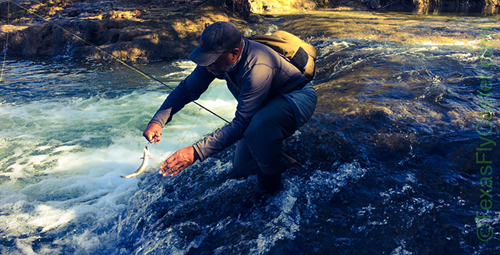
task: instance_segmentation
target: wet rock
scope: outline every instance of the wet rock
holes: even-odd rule
[[[87,57],[101,59],[108,59],[112,57],[103,51],[114,54],[125,60],[132,61],[142,60],[146,61],[176,58],[186,58],[198,43],[199,37],[205,26],[219,20],[228,20],[232,19],[227,11],[220,7],[214,7],[208,4],[200,7],[203,3],[216,1],[172,1],[167,7],[149,6],[139,6],[131,1],[127,1],[118,3],[106,1],[73,3],[69,1],[59,3],[65,7],[53,14],[45,13],[51,15],[50,21],[40,19],[26,20],[25,17],[32,16],[21,8],[10,8],[9,24],[1,23],[0,45],[6,45],[10,56],[28,56],[39,57],[50,56]],[[44,4],[42,0],[41,6],[49,8],[52,4],[48,2]],[[6,9],[1,8],[0,15],[7,16]],[[23,3],[24,8],[30,8],[32,3]],[[193,13],[194,6],[200,6]],[[28,20],[29,24],[21,24]]]
[[[2,176],[4,175],[0,176],[0,184],[6,183],[6,182],[10,181],[10,177],[8,176]]]

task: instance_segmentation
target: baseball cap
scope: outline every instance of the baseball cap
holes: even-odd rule
[[[200,66],[208,66],[218,59],[222,53],[227,52],[237,47],[241,41],[241,33],[236,26],[229,22],[219,21],[206,27],[201,36],[200,43],[193,51],[188,58]]]

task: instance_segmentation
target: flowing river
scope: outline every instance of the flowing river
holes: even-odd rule
[[[498,33],[498,17],[425,16],[393,13],[377,19],[359,12],[323,12],[311,17],[294,17],[294,22],[311,25],[311,19],[333,29],[350,17],[357,16],[350,24],[373,24],[388,20],[398,28],[340,37],[324,31],[305,38],[318,48],[317,75],[314,84],[320,99],[314,117],[286,142],[286,151],[306,166],[307,170],[284,173],[284,189],[273,195],[262,194],[256,186],[256,176],[240,179],[232,178],[232,147],[203,162],[199,162],[175,177],[164,178],[157,174],[159,164],[176,150],[188,146],[225,123],[192,103],[185,107],[164,130],[162,142],[149,146],[152,155],[147,172],[133,179],[119,178],[138,169],[146,142],[142,135],[143,130],[170,90],[118,64],[64,58],[27,60],[7,59],[0,88],[0,254],[496,254],[500,253],[500,182],[498,177],[500,162],[500,91]],[[136,66],[174,87],[195,68],[187,59]],[[230,120],[237,104],[222,81],[216,81],[198,102]],[[277,19],[258,28],[264,30],[283,29],[293,21]],[[446,40],[430,39],[418,32],[424,30],[447,33]],[[400,44],[387,38],[404,38]]]

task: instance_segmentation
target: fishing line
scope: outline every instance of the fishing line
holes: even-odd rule
[[[6,60],[8,44],[9,34],[10,31],[7,31],[6,36],[6,41],[4,49],[4,57],[1,71],[0,76],[0,83],[1,83],[3,79],[3,75],[4,73]],[[10,1],[8,1],[7,4],[7,25],[9,25],[10,21],[10,16],[9,18],[10,12]]]
[[[114,59],[118,62],[135,71],[148,79],[153,80],[163,85],[172,91],[174,89],[156,78],[148,74],[132,65],[129,64],[120,58],[100,48],[93,43],[86,40],[65,28],[58,24],[42,16],[37,14],[30,10],[10,0],[7,1],[9,7],[10,2],[21,8],[25,10],[29,13],[49,23],[50,23],[68,33],[78,39],[84,42]],[[229,121],[214,112],[202,105],[193,100],[192,102],[199,107],[203,109],[222,120],[227,123],[231,123]],[[284,158],[293,164],[296,164],[304,168],[299,162],[285,153],[283,153]],[[6,59],[6,55],[4,55],[4,66]],[[3,74],[3,68],[2,71]]]
[[[134,66],[128,64],[120,58],[100,48],[96,45],[82,38],[74,33],[52,21],[42,16],[37,14],[30,10],[14,2],[13,3],[19,7],[36,16],[52,24],[80,40],[95,48],[114,59],[118,62],[124,65],[140,74],[148,79],[153,80],[163,85],[169,89],[173,90],[175,89],[167,85],[161,81],[139,69]],[[182,183],[178,183],[181,185],[174,185],[175,189],[171,193],[164,196],[166,198],[181,191],[184,188],[190,184],[197,182],[201,178],[208,174],[206,171],[204,173],[198,174],[196,178],[192,179],[189,181]],[[191,101],[196,105],[222,120],[227,123],[231,123],[229,121],[207,108],[200,104],[195,101]],[[284,158],[292,163],[303,167],[298,161],[284,153],[283,154]],[[174,149],[174,151],[169,157],[175,153],[177,148],[181,145],[184,140],[189,132],[189,130]],[[0,82],[3,75],[4,68],[6,60],[7,44],[6,45],[4,59],[2,67],[2,76],[0,76]],[[9,21],[10,4],[11,0],[7,0],[8,8],[8,23]],[[195,122],[199,119],[199,114],[195,121]],[[8,41],[8,32],[7,35],[7,39],[6,44]],[[194,125],[194,122],[190,129],[191,130]]]
[[[169,158],[177,151],[180,146],[184,141],[188,135],[189,133],[195,125],[199,118],[199,113],[196,117],[196,118],[192,124],[191,124],[189,129],[183,136],[178,143],[174,148],[173,153],[172,153],[166,158]]]

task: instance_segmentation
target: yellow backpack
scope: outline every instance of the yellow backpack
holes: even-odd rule
[[[298,37],[285,31],[278,30],[270,35],[256,35],[250,38],[252,40],[267,45],[285,57],[303,73],[308,80],[312,80],[314,78],[315,70],[315,60],[317,56],[317,49],[310,44],[305,42]]]

